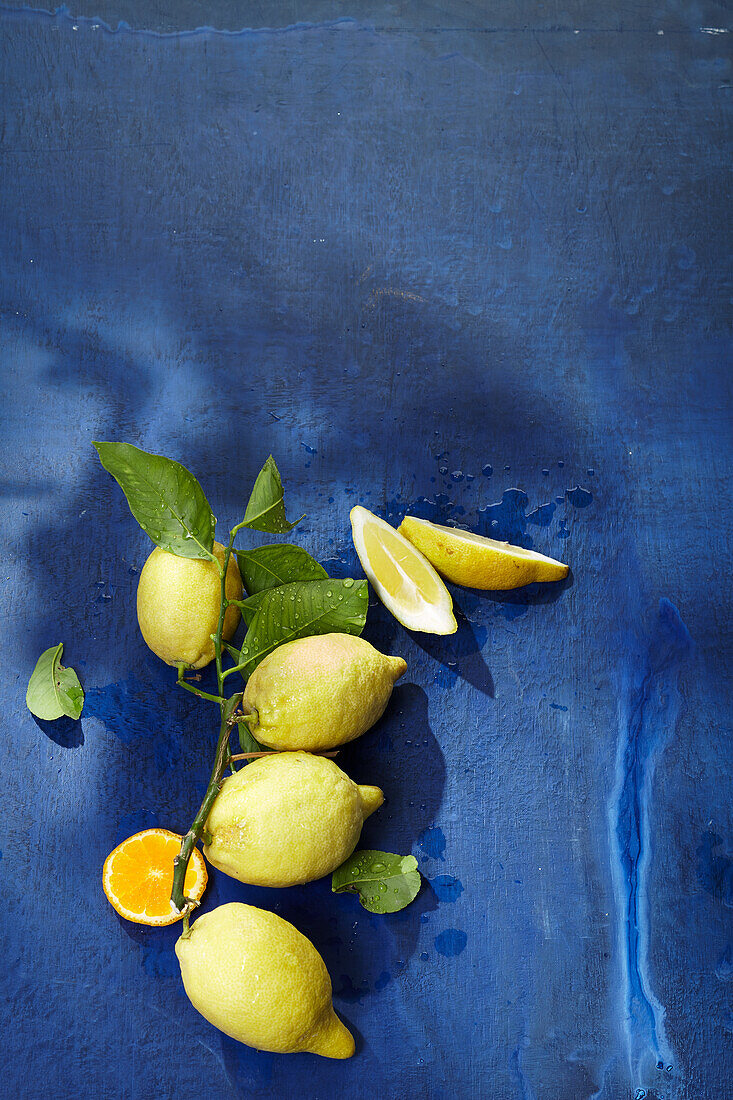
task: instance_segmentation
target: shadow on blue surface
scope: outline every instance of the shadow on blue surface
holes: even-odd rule
[[[403,852],[411,851],[421,833],[434,822],[441,804],[446,774],[446,767],[443,752],[429,724],[428,698],[424,690],[415,684],[407,683],[396,686],[387,713],[374,729],[358,740],[344,747],[338,758],[339,765],[356,780],[380,786],[385,793],[385,806],[365,822],[360,846]]]
[[[464,679],[479,691],[493,699],[495,694],[493,678],[482,656],[481,650],[486,641],[488,632],[484,626],[473,625],[454,598],[454,610],[459,629],[453,635],[441,636],[411,631],[411,636],[417,645],[447,669],[449,682],[457,677]]]
[[[142,949],[140,960],[143,968],[148,975],[157,978],[178,978],[179,968],[174,950],[174,946],[181,933],[180,923],[162,927],[150,927],[138,924],[125,919],[115,912],[120,927],[131,940]]]
[[[86,692],[85,713],[100,720],[106,729],[134,752],[148,754],[154,762],[156,772],[170,771],[181,759],[181,735],[179,709],[160,702],[150,684],[141,680],[135,673],[122,680]],[[171,695],[180,705],[179,690],[175,685],[174,676],[170,670],[167,675]],[[210,718],[213,727],[217,719],[215,715]]]
[[[510,621],[526,613],[529,607],[552,604],[562,596],[564,592],[574,585],[572,570],[564,579],[552,582],[533,583],[514,590],[483,592],[476,590],[471,590],[472,595],[479,600],[484,599],[496,605],[496,613]]]
[[[76,748],[84,745],[84,736],[81,719],[75,720],[68,717],[63,717],[52,721],[48,721],[32,716],[37,727],[53,742],[63,748]]]
[[[696,850],[696,868],[698,880],[706,891],[728,908],[733,908],[733,858],[726,852],[716,852],[724,843],[723,837],[709,830],[704,833]]]

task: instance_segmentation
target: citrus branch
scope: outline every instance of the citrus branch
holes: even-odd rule
[[[237,710],[242,697],[240,692],[228,699],[223,696],[223,683],[225,674],[222,669],[222,639],[225,614],[229,602],[226,596],[226,577],[236,535],[245,524],[241,523],[232,528],[222,564],[217,563],[220,576],[220,607],[216,631],[213,636],[218,689],[218,696],[204,692],[185,681],[183,677],[183,665],[178,665],[178,684],[195,695],[217,703],[221,712],[221,725],[212,772],[204,799],[192,824],[182,841],[179,853],[175,858],[171,902],[178,913],[187,913],[192,905],[184,894],[185,875],[193,849],[202,832],[212,806],[219,792],[224,771],[229,764],[232,756],[229,745],[231,732],[237,721]]]
[[[225,700],[220,696],[216,696],[206,692],[196,687],[185,680],[183,675],[185,666],[179,663],[178,668],[178,677],[177,684],[198,697],[212,701],[220,705]]]
[[[194,847],[201,834],[212,806],[219,792],[224,771],[230,760],[229,741],[232,729],[236,722],[235,713],[242,696],[238,694],[223,702],[221,727],[216,749],[215,759],[207,790],[196,817],[183,839],[179,853],[174,860],[174,872],[171,901],[177,912],[182,913],[188,910],[191,904],[184,894],[184,884],[187,867]]]
[[[261,751],[235,754],[231,754],[229,758],[229,762],[263,757],[271,755],[278,755],[280,750],[270,750],[266,751]],[[314,751],[309,755],[333,758],[339,754],[339,750],[333,751]]]

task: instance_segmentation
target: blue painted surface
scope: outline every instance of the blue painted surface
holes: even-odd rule
[[[56,14],[2,9],[3,113],[1,148],[4,607],[9,622],[2,687],[5,832],[2,847],[7,1059],[0,1090],[7,1097],[366,1097],[687,1098],[731,1096],[733,839],[729,771],[730,422],[728,205],[730,38],[720,3],[497,5],[377,5],[335,20],[330,4],[211,5],[203,32],[199,3],[166,12],[128,0]],[[218,1034],[186,1002],[173,953],[177,930],[135,927],[117,918],[101,894],[100,866],[115,843],[151,823],[184,830],[204,790],[216,728],[207,706],[178,692],[137,633],[134,589],[149,547],[91,449],[92,438],[123,439],[182,460],[198,475],[224,527],[240,519],[252,477],[270,451],[278,458],[292,509],[309,513],[297,536],[337,576],[356,572],[347,511],[359,501],[395,522],[407,511],[532,546],[572,564],[567,583],[496,594],[454,589],[460,630],[446,639],[407,633],[375,604],[366,637],[408,660],[409,671],[379,726],[343,753],[342,764],[357,781],[381,784],[388,801],[365,825],[364,845],[416,854],[427,885],[409,910],[378,918],[322,882],[284,892],[245,887],[214,871],[205,907],[238,898],[275,909],[312,938],[332,973],[336,1005],[357,1036],[358,1056],[348,1064],[256,1053]],[[81,723],[35,723],[24,709],[24,687],[39,651],[62,638],[88,694]]]

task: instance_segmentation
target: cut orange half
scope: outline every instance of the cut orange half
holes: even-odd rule
[[[443,635],[456,632],[457,625],[452,608],[452,599],[439,575],[424,555],[396,529],[363,507],[355,506],[350,513],[354,545],[365,572],[381,601],[400,623],[409,629]]]
[[[105,860],[103,871],[103,885],[106,896],[116,911],[125,918],[136,923],[154,926],[170,925],[183,917],[173,908],[170,900],[174,869],[173,862],[180,849],[182,837],[163,828],[150,828],[134,835],[117,846]],[[201,853],[194,848],[186,873],[184,884],[184,896],[197,902],[203,894],[207,881],[206,867]]]

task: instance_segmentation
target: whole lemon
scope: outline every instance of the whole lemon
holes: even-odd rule
[[[353,1036],[333,1011],[331,982],[323,960],[313,944],[291,924],[275,914],[243,903],[229,903],[201,916],[193,923],[188,937],[181,936],[175,948],[186,993],[197,1011],[216,1027],[233,1038],[257,1049],[283,1053],[310,1052],[337,1059],[350,1058],[355,1048]]]
[[[152,551],[141,572],[137,592],[137,609],[139,624],[144,640],[152,651],[169,665],[183,664],[191,668],[202,668],[214,658],[214,645],[210,636],[217,630],[220,606],[220,574],[214,561],[184,558],[157,548]],[[232,553],[229,562],[226,579],[226,596],[230,599],[242,599],[243,587],[236,559]],[[230,605],[225,612],[223,637],[226,641],[233,635],[240,618],[239,608]],[[212,549],[220,565],[223,566],[225,548],[216,541]]]
[[[284,887],[309,882],[332,872],[352,853],[358,841],[365,818],[383,804],[384,796],[378,787],[357,785],[330,759],[301,752],[285,752],[258,759],[225,780],[210,812],[206,827],[211,839],[203,849],[207,860],[222,871],[245,883],[270,887]]]
[[[362,638],[339,632],[292,641],[278,647],[259,664],[249,679],[243,696],[242,710],[252,714],[247,723],[254,737],[262,744],[277,749],[325,750],[337,747],[360,736],[376,722],[382,714],[391,695],[394,683],[406,670],[406,663],[401,657],[385,656]]]

